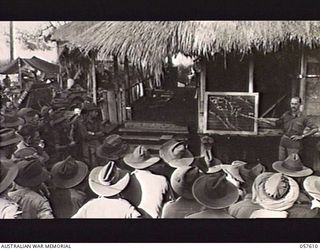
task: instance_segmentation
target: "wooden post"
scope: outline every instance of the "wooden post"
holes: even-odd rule
[[[87,93],[90,92],[91,86],[91,81],[92,79],[90,75],[90,72],[88,72],[87,77]]]
[[[116,91],[119,87],[119,81],[118,83],[119,79],[118,74],[119,74],[118,65],[118,61],[116,56],[113,56],[113,63],[114,73],[114,77],[113,81],[115,86]]]
[[[307,67],[305,55],[305,50],[303,47],[301,53],[300,70],[300,78],[301,76],[300,83],[300,88],[299,95],[302,101],[303,106],[305,105],[305,101],[306,83],[306,65]]]
[[[13,21],[10,21],[9,24],[9,32],[10,42],[9,40],[10,44],[10,61],[11,63],[14,59],[14,42],[13,27]]]
[[[124,63],[125,79],[125,87],[126,89],[130,87],[130,82],[129,67],[129,62],[127,57],[125,57]]]
[[[129,62],[127,57],[125,57],[124,63],[125,79],[124,89],[126,90],[130,88],[130,84],[129,67]],[[128,101],[126,98],[125,91],[124,94],[124,98],[125,104],[124,109],[126,109],[126,105],[128,102],[130,106],[131,101],[130,98],[131,100],[131,95],[129,92],[128,97]],[[124,113],[126,114],[126,112]],[[126,115],[124,116],[126,117]]]
[[[63,84],[62,71],[62,67],[60,63],[59,64],[59,72],[58,77],[59,81],[58,79],[58,84],[60,87],[62,91],[63,88]]]
[[[19,73],[18,78],[19,76],[19,84],[22,91],[23,88],[22,77],[21,66],[22,68],[21,62],[21,58],[18,58],[18,65]]]
[[[122,89],[121,93],[120,91],[121,99],[121,106],[122,118],[122,122],[125,122],[127,120],[126,111],[126,102],[125,89]]]
[[[249,84],[248,91],[249,93],[253,93],[254,91],[254,59],[252,54],[249,59]]]
[[[113,83],[114,81],[115,97],[115,106],[117,118],[118,125],[122,123],[122,118],[121,103],[121,90],[119,87],[119,69],[118,60],[117,56],[113,56],[113,60],[114,76]],[[109,114],[111,115],[110,112]]]
[[[104,90],[102,93],[102,97],[103,99],[101,107],[102,115],[102,117],[103,121],[107,121],[110,120],[108,110],[108,100],[107,91]]]
[[[203,132],[204,124],[204,97],[206,89],[206,63],[204,59],[201,59],[200,64],[200,85],[198,89],[198,128],[198,132],[202,133]]]
[[[115,92],[114,90],[108,90],[106,96],[107,94],[107,105],[109,117],[109,120],[111,124],[118,124],[117,111],[116,99]]]
[[[117,93],[117,107],[118,121],[120,125],[123,121],[122,112],[122,90],[123,92],[122,88],[119,88],[118,92]]]
[[[91,62],[92,66],[91,64],[92,68],[92,83],[93,99],[93,103],[97,105],[97,89],[96,76],[95,65],[95,61],[93,58]]]

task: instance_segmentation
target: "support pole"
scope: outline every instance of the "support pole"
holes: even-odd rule
[[[101,107],[102,115],[102,117],[103,121],[107,121],[110,120],[108,110],[108,99],[107,92],[105,89],[102,93],[102,97],[103,99]]]
[[[119,124],[122,124],[123,120],[122,111],[122,93],[123,89],[121,88],[119,88],[117,94],[117,108],[118,120]]]
[[[249,84],[248,91],[249,93],[253,93],[254,91],[254,59],[252,54],[249,59]]]
[[[305,50],[303,47],[301,52],[300,69],[300,77],[301,75],[300,84],[300,88],[299,95],[302,101],[302,104],[305,105],[305,101],[306,83],[306,65]]]
[[[116,56],[113,56],[113,62],[114,74],[114,78],[113,80],[116,91],[119,87],[119,84],[118,79],[119,81],[118,73],[119,75],[118,64],[118,60]]]
[[[9,24],[9,28],[10,44],[10,61],[11,63],[14,59],[14,42],[13,27],[13,21],[10,21]]]
[[[107,102],[109,118],[111,124],[117,124],[119,123],[117,115],[117,111],[116,100],[115,91],[113,90],[108,90],[107,93]]]
[[[95,65],[95,61],[96,60],[92,59],[92,84],[93,98],[93,102],[96,106],[97,104],[97,87],[96,76]]]
[[[198,130],[201,134],[203,132],[204,126],[204,97],[206,89],[206,63],[204,59],[201,59],[200,64],[200,85],[198,89]]]
[[[21,62],[21,58],[18,58],[18,65],[19,73],[18,78],[19,76],[19,84],[22,91],[23,88],[22,77],[21,66],[22,68]]]
[[[124,63],[125,79],[125,85],[126,89],[130,87],[130,83],[129,68],[129,62],[127,57],[125,57]]]
[[[126,100],[125,89],[122,89],[121,93],[120,91],[121,97],[121,106],[122,118],[122,122],[125,122],[127,120],[126,109]]]

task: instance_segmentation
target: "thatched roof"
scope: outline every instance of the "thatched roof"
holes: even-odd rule
[[[75,22],[70,22],[60,27],[56,30],[54,32],[51,37],[51,40],[56,41],[64,42],[68,42],[72,40],[79,35],[80,35],[86,31],[95,24],[98,22],[94,21],[73,21]]]
[[[247,53],[254,49],[266,52],[276,51],[284,44],[292,41],[296,41],[306,46],[312,47],[320,44],[320,21],[118,21],[116,22],[73,22],[64,26],[57,30],[53,37],[55,40],[69,40],[69,47],[78,47],[86,53],[92,50],[98,51],[100,57],[107,58],[111,55],[115,55],[122,59],[127,56],[131,62],[137,65],[142,65],[146,69],[157,75],[161,74],[162,70],[162,63],[168,54],[174,54],[180,52],[187,55],[205,56],[222,51],[229,52],[233,50],[239,51],[243,53]]]

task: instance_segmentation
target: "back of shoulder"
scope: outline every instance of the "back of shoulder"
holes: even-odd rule
[[[13,199],[14,201],[22,199],[25,200],[29,200],[36,203],[36,202],[40,202],[47,201],[47,198],[32,190],[26,189],[18,189],[8,193],[9,197]]]
[[[1,198],[0,199],[0,219],[12,219],[16,218],[17,215],[19,211],[19,209],[18,205],[14,202],[13,201]]]

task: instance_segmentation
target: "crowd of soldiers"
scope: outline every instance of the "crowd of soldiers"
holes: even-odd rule
[[[1,162],[0,175],[0,218],[30,218],[35,219],[64,218],[314,218],[319,217],[320,199],[320,177],[315,174],[312,169],[304,165],[297,152],[289,152],[286,158],[276,161],[272,165],[273,172],[266,170],[272,168],[261,164],[254,165],[240,160],[225,164],[215,157],[212,150],[213,139],[207,135],[201,138],[204,149],[199,156],[194,156],[185,141],[169,140],[162,145],[158,155],[152,155],[146,147],[141,144],[132,149],[119,135],[106,132],[104,123],[99,118],[100,108],[88,102],[70,109],[45,106],[39,111],[29,108],[16,109],[5,107],[1,110],[0,151]]]

